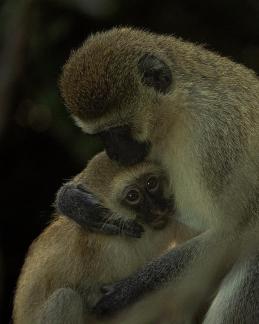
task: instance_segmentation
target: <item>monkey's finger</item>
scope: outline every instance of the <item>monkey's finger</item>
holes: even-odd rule
[[[118,235],[120,234],[120,230],[119,226],[115,225],[116,224],[102,223],[92,223],[92,225],[89,224],[90,229],[94,230],[95,232],[97,231],[101,232],[105,234],[112,235]]]
[[[99,317],[104,317],[110,316],[114,314],[118,311],[125,306],[127,306],[127,300],[120,297],[120,294],[116,295],[117,291],[116,292],[116,288],[111,288],[107,293],[103,295],[102,299],[93,307],[92,312]],[[125,301],[126,305],[123,305]]]
[[[111,284],[109,285],[105,285],[100,288],[101,292],[105,295],[107,295],[113,292],[114,290],[113,285]]]
[[[140,238],[142,235],[144,231],[144,229],[141,225],[134,221],[129,221],[125,223],[124,223],[123,227],[121,231],[124,234],[128,236],[134,237],[136,238]]]
[[[144,230],[142,226],[136,223],[129,226],[128,224],[122,227],[118,225],[113,223],[89,223],[89,224],[85,226],[96,232],[98,231],[109,235],[118,235],[122,234],[128,236],[136,238],[140,238]]]

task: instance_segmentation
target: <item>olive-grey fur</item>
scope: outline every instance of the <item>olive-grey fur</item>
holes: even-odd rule
[[[252,305],[246,308],[244,298],[234,299],[232,292],[237,290],[238,278],[236,274],[240,272],[242,277],[256,280],[249,271],[247,259],[257,254],[259,223],[258,217],[259,205],[259,81],[254,72],[245,67],[202,47],[171,36],[159,35],[131,28],[115,28],[92,36],[77,50],[73,53],[64,68],[61,78],[61,90],[65,103],[78,123],[86,133],[97,133],[117,126],[126,125],[131,127],[132,137],[141,142],[148,141],[151,145],[150,158],[160,163],[168,173],[179,213],[181,222],[199,231],[204,231],[200,238],[189,241],[187,250],[194,251],[190,267],[183,265],[180,261],[186,250],[185,244],[176,251],[171,251],[169,255],[155,261],[130,278],[115,285],[111,293],[106,295],[96,307],[96,312],[112,312],[136,300],[138,296],[159,286],[165,282],[172,282],[175,294],[183,293],[182,285],[186,284],[186,280],[179,281],[183,274],[194,273],[189,269],[198,267],[197,276],[209,283],[214,282],[218,272],[211,269],[208,264],[212,262],[217,270],[226,262],[234,265],[234,269],[225,272],[228,284],[223,281],[217,296],[224,296],[225,305],[235,304],[235,308],[244,309],[244,322],[252,315],[245,313],[246,309],[254,309],[253,317],[258,311],[258,306]],[[145,83],[138,69],[138,63],[145,54],[151,54],[161,60],[170,68],[172,75],[172,82],[167,92],[163,94]],[[216,297],[204,323],[238,323],[238,312],[227,313],[227,307],[222,307]],[[184,291],[183,302],[197,292],[198,287],[190,287]],[[143,279],[148,274],[149,279],[146,283]],[[175,271],[179,266],[183,271]],[[240,271],[235,270],[238,265]],[[250,303],[256,302],[250,299]]]

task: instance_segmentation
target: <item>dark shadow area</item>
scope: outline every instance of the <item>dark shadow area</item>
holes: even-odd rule
[[[59,94],[58,81],[62,66],[73,48],[78,47],[88,35],[98,30],[104,30],[114,26],[122,25],[135,26],[156,32],[173,34],[189,41],[206,44],[208,48],[233,59],[259,72],[259,2],[255,0],[204,1],[178,0],[157,1],[153,0],[52,0],[24,1],[8,0],[1,5],[0,22],[0,157],[1,204],[0,225],[0,323],[8,323],[10,319],[13,295],[16,281],[29,245],[47,224],[53,211],[52,205],[56,192],[62,183],[80,171],[85,165],[88,159],[101,149],[100,143],[81,132],[74,124],[63,104]]]

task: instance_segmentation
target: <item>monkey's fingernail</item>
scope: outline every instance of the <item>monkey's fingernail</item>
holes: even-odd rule
[[[106,287],[101,287],[101,293],[106,294],[108,292],[108,288]]]
[[[82,184],[78,184],[76,187],[76,189],[78,189],[84,192],[87,192],[85,188]]]
[[[101,287],[101,292],[106,295],[112,293],[113,291],[114,290],[112,285],[106,285]]]

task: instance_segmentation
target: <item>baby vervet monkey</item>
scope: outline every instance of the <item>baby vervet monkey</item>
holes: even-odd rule
[[[221,271],[227,264],[222,281],[204,323],[253,323],[258,321],[258,311],[259,289],[254,291],[247,287],[259,286],[259,278],[255,270],[259,267],[258,256],[259,218],[259,81],[254,72],[200,46],[183,41],[172,36],[159,35],[130,28],[115,28],[105,32],[98,33],[89,37],[79,49],[74,51],[64,67],[60,83],[63,98],[78,125],[88,134],[97,134],[103,139],[106,151],[110,158],[124,165],[130,165],[143,160],[147,155],[150,160],[158,162],[168,174],[170,191],[174,193],[175,201],[181,222],[200,232],[198,236],[151,263],[125,280],[116,283],[95,308],[98,313],[111,313],[132,303],[141,296],[161,287],[164,283],[171,283],[175,296],[182,295],[183,304],[193,296],[202,296],[201,289],[210,291]],[[198,285],[189,285],[188,289],[182,288],[189,281]],[[194,302],[200,303],[199,298],[193,298]]]
[[[100,290],[104,283],[116,281],[129,275],[149,261],[165,252],[177,242],[190,238],[190,232],[174,222],[174,201],[172,196],[167,193],[168,184],[165,175],[157,165],[149,162],[144,162],[134,166],[125,168],[110,160],[105,153],[100,153],[90,161],[87,167],[71,181],[63,186],[57,197],[57,208],[59,212],[53,221],[31,245],[19,278],[15,296],[13,316],[14,324],[28,324],[47,323],[54,324],[91,323],[98,322],[91,313],[91,309],[100,297]],[[89,189],[99,200],[98,206],[88,194]],[[114,318],[111,323],[116,323]]]

